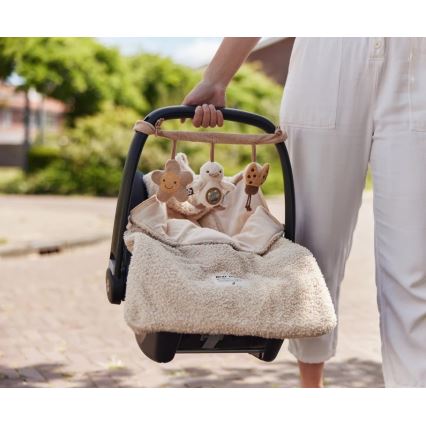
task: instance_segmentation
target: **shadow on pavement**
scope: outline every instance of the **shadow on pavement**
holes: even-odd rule
[[[180,370],[167,370],[170,380],[162,386],[169,387],[281,387],[299,387],[298,369],[296,362],[275,362],[268,367],[254,368],[225,368],[219,373],[199,368],[191,368]],[[350,387],[371,388],[384,387],[381,364],[376,362],[361,360],[353,358],[342,362],[331,362],[326,366],[325,375],[325,387]]]
[[[299,386],[298,372],[296,363],[281,361],[259,367],[244,368],[226,367],[216,370],[195,367],[185,368],[163,368],[163,380],[161,387],[194,387],[213,388],[246,387],[261,388],[267,387],[282,388],[290,388]],[[40,363],[14,369],[0,364],[0,387],[128,387],[128,378],[142,373],[126,368],[109,369],[79,373],[69,372],[64,364],[58,363]],[[384,386],[380,363],[352,358],[342,362],[330,362],[326,367],[326,387],[348,387],[375,388]]]
[[[134,374],[131,370],[124,368],[110,369],[80,373],[71,372],[67,369],[65,364],[59,363],[40,363],[14,369],[0,364],[0,388],[11,387],[24,387],[28,388],[45,387],[118,387],[124,385],[124,380]]]

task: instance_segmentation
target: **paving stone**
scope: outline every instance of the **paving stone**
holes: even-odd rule
[[[145,357],[139,349],[131,331],[123,320],[123,306],[110,305],[106,299],[104,277],[109,251],[109,242],[102,243],[47,256],[29,256],[0,259],[1,277],[0,288],[0,387],[293,387],[298,386],[297,366],[285,345],[274,363],[264,363],[247,354],[215,355],[177,355],[171,364],[157,364]],[[359,214],[359,225],[354,237],[353,247],[341,293],[339,343],[337,355],[326,367],[326,384],[335,387],[370,387],[383,386],[380,361],[380,343],[374,279],[371,197],[367,194]],[[66,197],[0,197],[0,211],[5,207],[31,213],[24,217],[29,221],[23,231],[16,223],[10,225],[16,234],[32,228],[39,233],[46,222],[40,218],[44,209],[50,209],[49,218],[58,222],[46,228],[46,233],[66,227],[70,232],[83,225],[89,215],[100,215],[91,221],[110,229],[116,200]],[[281,198],[273,198],[270,202],[271,209],[280,217]],[[0,224],[0,237],[5,226]],[[8,220],[14,220],[11,213]]]

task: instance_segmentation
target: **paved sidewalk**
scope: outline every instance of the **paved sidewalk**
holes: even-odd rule
[[[111,223],[115,208],[115,200],[108,198],[98,198],[78,196],[69,197],[53,196],[30,196],[0,195],[0,257],[9,255],[24,254],[50,248],[83,245],[95,241],[109,240],[112,232]]]
[[[0,258],[0,387],[7,387],[113,387],[117,386],[146,387],[293,387],[298,385],[297,372],[294,360],[284,346],[275,362],[264,363],[248,355],[177,355],[174,361],[168,364],[155,364],[141,353],[130,330],[124,323],[122,306],[109,305],[105,292],[104,277],[109,251],[109,240],[97,244],[42,256],[35,254],[17,257]],[[378,325],[374,279],[371,195],[366,193],[359,217],[359,223],[354,238],[354,244],[341,294],[340,338],[337,356],[327,366],[327,385],[341,387],[364,387],[383,386],[380,364]],[[26,197],[0,196],[0,237],[8,239],[58,237],[61,232],[77,234],[81,229],[111,232],[115,203],[114,199],[94,199],[82,197]],[[271,205],[277,217],[281,218],[281,200],[271,199]]]

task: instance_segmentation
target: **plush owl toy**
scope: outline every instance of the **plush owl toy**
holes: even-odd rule
[[[210,161],[201,166],[199,176],[193,185],[194,199],[197,204],[201,204],[207,207],[211,207],[220,206],[226,193],[233,190],[236,187],[231,183],[224,181],[224,169],[219,163]]]

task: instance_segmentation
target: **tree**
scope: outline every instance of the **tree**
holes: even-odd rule
[[[23,181],[7,188],[25,192],[67,193],[89,193],[101,195],[113,195],[117,193],[123,165],[134,121],[156,108],[179,104],[188,92],[201,78],[203,72],[175,63],[170,59],[156,55],[144,53],[128,57],[120,55],[116,49],[103,46],[93,39],[85,38],[0,38],[0,78],[6,78],[15,72],[23,78],[22,90],[33,87],[41,93],[63,101],[69,106],[69,119],[62,138],[57,137],[45,146],[32,146],[29,172]],[[227,92],[227,106],[262,114],[276,122],[282,93],[282,88],[269,79],[254,65],[244,65],[231,83]],[[217,149],[216,157],[230,175],[240,171],[250,160],[251,150],[236,146],[226,145]],[[164,139],[154,143],[148,143],[144,151],[141,167],[144,172],[161,167],[170,154],[170,143]],[[257,154],[259,162],[270,162],[272,166],[270,175],[264,187],[265,191],[278,191],[282,188],[279,161],[273,146],[260,147]],[[197,171],[209,156],[207,144],[182,143],[178,147],[187,153],[193,167]],[[253,128],[243,124],[227,122],[222,131],[239,132],[254,132]],[[192,128],[191,123],[187,120],[184,126],[177,120],[164,124],[169,128]],[[66,145],[58,142],[68,141]]]
[[[201,72],[179,64],[174,63],[171,59],[153,54],[144,53],[127,58],[130,72],[130,78],[132,82],[132,86],[137,93],[147,100],[150,110],[164,106],[180,104],[185,96],[201,77]]]
[[[106,47],[89,38],[54,38],[0,38],[0,78],[4,79],[15,73],[22,77],[24,81],[20,88],[27,91],[31,86],[41,93],[65,102],[69,108],[69,116],[72,121],[75,117],[93,114],[100,111],[105,104],[109,103],[127,106],[137,110],[147,109],[147,102],[141,95],[137,96],[133,93],[127,64],[116,49]]]

